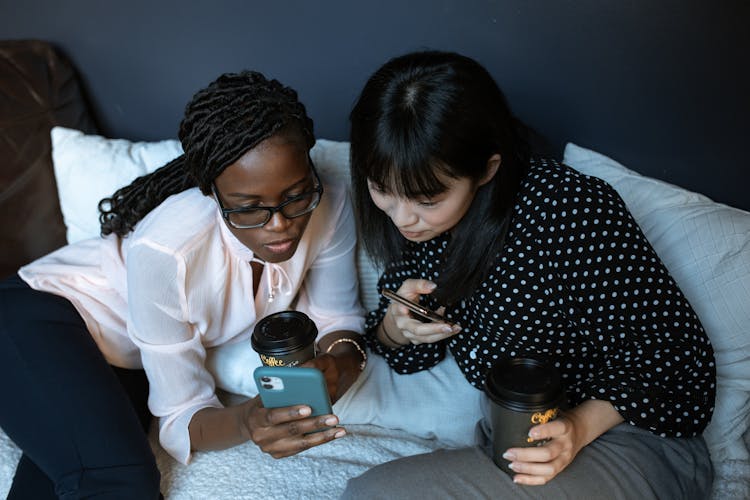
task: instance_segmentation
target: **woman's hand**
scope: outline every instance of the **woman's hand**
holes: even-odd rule
[[[303,364],[302,366],[318,368],[323,373],[332,404],[336,402],[356,380],[360,373],[359,365],[361,361],[360,354],[356,353],[348,353],[335,356],[330,354],[320,354],[315,358]]]
[[[536,441],[548,439],[547,443],[540,447],[510,448],[502,456],[510,462],[509,467],[516,473],[513,478],[516,483],[530,485],[541,485],[547,483],[568,466],[574,459],[581,449],[608,430],[624,420],[610,403],[605,401],[589,400],[566,413],[558,419],[532,427],[529,432],[529,436]]]
[[[338,424],[338,418],[334,415],[327,415],[316,417],[310,417],[311,410],[309,406],[303,405],[272,409],[265,409],[257,397],[249,402],[245,420],[249,438],[265,452],[276,458],[286,457],[307,449],[344,436],[346,431],[341,427],[329,428]],[[350,332],[332,332],[321,339],[320,346],[324,352],[300,366],[318,368],[323,374],[332,403],[338,400],[354,382],[361,372],[360,365],[364,358],[350,342],[343,342],[333,345],[336,340],[343,338],[356,339],[357,334]],[[319,429],[326,429],[320,432],[309,433]],[[330,353],[325,352],[331,345]]]
[[[263,407],[259,396],[243,404],[244,413],[243,424],[247,437],[260,447],[262,451],[276,458],[286,457],[344,436],[346,432],[343,428],[335,427],[338,423],[338,418],[334,415],[310,416],[312,410],[309,406],[303,405],[270,409]]]
[[[217,450],[226,449],[252,440],[265,452],[277,458],[289,456],[340,437],[346,434],[345,429],[335,427],[338,423],[338,419],[334,414],[310,417],[312,410],[308,405],[297,405],[289,407],[270,409],[263,407],[260,396],[234,406],[202,408],[194,414],[189,425],[189,431],[192,450]],[[307,434],[320,429],[322,431]]]
[[[409,344],[434,343],[454,335],[460,331],[461,327],[457,325],[452,326],[447,323],[437,322],[423,322],[413,317],[408,308],[400,304],[393,302],[389,305],[381,325],[381,337],[385,344],[394,347]],[[397,293],[408,300],[418,303],[421,295],[432,293],[436,286],[432,281],[418,279],[407,279],[402,284]],[[445,308],[440,308],[437,313],[442,314]]]
[[[515,483],[530,485],[538,485],[545,484],[571,463],[582,447],[575,421],[563,416],[553,421],[535,426],[530,430],[529,434],[535,441],[549,439],[544,446],[523,448],[512,448],[503,453],[503,458],[510,461],[509,467],[516,473],[513,478]]]

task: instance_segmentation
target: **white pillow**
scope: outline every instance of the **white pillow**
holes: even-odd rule
[[[166,140],[155,142],[133,142],[122,139],[109,139],[95,135],[87,135],[77,130],[60,127],[54,127],[51,132],[53,166],[57,184],[61,210],[67,230],[67,241],[70,243],[98,236],[100,232],[98,204],[101,199],[110,196],[119,188],[126,185],[139,176],[149,173],[182,154],[182,148],[178,140]]]
[[[618,191],[645,234],[699,316],[715,350],[718,381],[716,406],[713,418],[704,435],[714,461],[732,459],[747,460],[750,456],[743,438],[750,424],[750,213],[715,202],[703,195],[636,173],[602,154],[568,143],[564,153],[564,163],[583,173],[604,179]]]
[[[350,173],[349,164],[350,156],[350,149],[349,142],[340,142],[322,139],[318,139],[311,151],[311,158],[318,171],[322,174],[345,181],[349,186]],[[379,301],[377,290],[377,282],[380,273],[373,262],[367,255],[363,247],[359,246],[357,254],[357,263],[361,304],[369,311],[376,308]]]
[[[430,369],[410,374],[398,374],[390,367],[382,356],[370,353],[367,367],[352,387],[332,408],[343,424],[372,424],[391,429],[403,430],[422,438],[439,440],[445,447],[464,447],[476,444],[477,423],[483,418],[483,405],[486,400],[484,393],[470,385],[450,351],[446,350],[446,358]]]

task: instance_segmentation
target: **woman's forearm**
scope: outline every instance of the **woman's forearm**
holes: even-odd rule
[[[610,429],[624,421],[622,417],[612,405],[607,401],[591,399],[584,402],[565,413],[566,418],[570,419],[575,425],[579,449],[584,447],[606,432]]]
[[[245,425],[247,410],[246,405],[257,405],[258,400],[254,399],[240,405],[222,408],[208,407],[200,410],[194,414],[189,425],[189,432],[192,450],[217,450],[229,448],[244,443],[250,439],[249,433]]]

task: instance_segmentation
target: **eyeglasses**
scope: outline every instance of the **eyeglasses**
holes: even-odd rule
[[[323,192],[323,187],[319,177],[314,167],[312,167],[315,183],[314,189],[292,197],[279,205],[270,207],[225,208],[214,183],[211,184],[212,191],[224,218],[230,226],[239,229],[249,229],[262,227],[268,223],[276,212],[280,212],[285,218],[290,219],[296,218],[311,212],[318,206]]]

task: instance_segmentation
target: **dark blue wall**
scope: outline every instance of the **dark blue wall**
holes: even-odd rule
[[[183,107],[193,93],[223,72],[248,68],[260,70],[298,89],[316,123],[319,138],[347,139],[347,115],[366,76],[388,58],[414,49],[435,48],[461,51],[485,64],[504,89],[518,115],[549,138],[559,151],[568,140],[610,155],[639,172],[676,183],[738,207],[750,209],[750,197],[745,194],[750,181],[744,154],[750,111],[750,71],[748,67],[750,3],[745,0],[710,2],[706,0],[481,0],[279,1],[204,1],[0,0],[0,38],[39,38],[54,42],[71,58],[81,73],[105,135],[146,140],[174,137]]]

